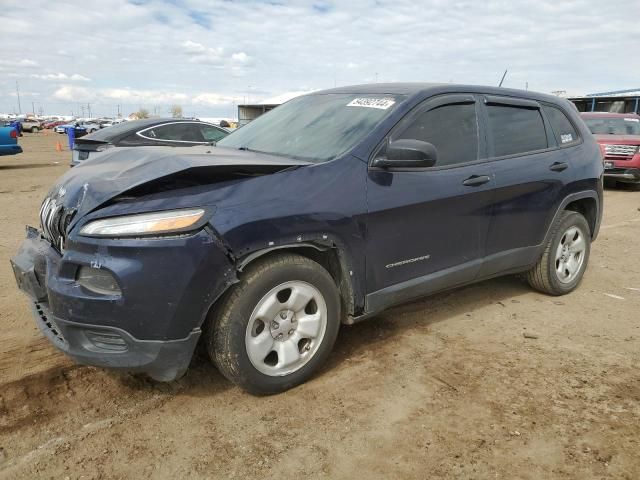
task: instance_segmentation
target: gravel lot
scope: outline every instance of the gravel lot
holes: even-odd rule
[[[185,378],[171,384],[159,384],[141,377],[76,366],[50,345],[36,329],[25,298],[16,288],[8,260],[23,239],[25,223],[36,225],[39,204],[52,182],[68,168],[69,151],[56,152],[55,142],[67,140],[62,135],[42,133],[21,138],[25,154],[0,158],[0,366],[0,478],[316,478],[597,478],[640,479],[640,192],[607,189],[604,223],[583,283],[575,293],[559,298],[537,294],[518,278],[506,277],[449,292],[391,310],[357,326],[343,327],[329,365],[309,383],[283,394],[265,398],[252,397],[227,383],[200,353]]]

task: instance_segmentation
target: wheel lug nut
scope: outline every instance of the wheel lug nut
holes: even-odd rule
[[[279,326],[279,324],[278,323],[274,321],[271,325],[273,329],[277,329]]]
[[[311,348],[310,344],[309,346],[308,344],[305,348],[306,351],[309,351]]]
[[[278,333],[277,339],[280,340],[283,338],[283,334],[281,332],[279,335]]]
[[[280,318],[282,319],[286,319],[287,317],[287,313],[285,311],[281,311],[283,312],[280,312]]]
[[[297,319],[294,317],[296,316],[292,317],[291,322],[292,323],[296,323]]]
[[[291,329],[288,331],[288,335],[292,335],[294,333],[294,329]]]

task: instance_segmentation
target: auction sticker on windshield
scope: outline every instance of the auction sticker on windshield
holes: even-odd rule
[[[361,107],[381,109],[385,110],[389,108],[395,104],[395,100],[392,98],[356,98],[346,105],[348,106],[353,107]]]

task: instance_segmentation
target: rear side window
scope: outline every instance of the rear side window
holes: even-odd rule
[[[162,125],[138,132],[141,136],[155,140],[164,141],[193,142],[206,142],[201,132],[198,124],[184,122],[186,123],[175,123]]]
[[[577,142],[579,139],[578,135],[573,125],[562,111],[555,107],[545,105],[543,108],[544,112],[547,117],[556,137],[556,139],[559,145],[568,145]]]
[[[548,144],[543,121],[539,109],[504,105],[488,105],[487,109],[489,120],[489,127],[492,134],[494,145],[494,155],[498,157],[502,156],[526,153],[547,148]]]
[[[205,141],[210,142],[216,142],[226,136],[226,132],[223,131],[215,127],[207,125],[201,124],[200,129],[202,135]]]
[[[431,143],[437,148],[437,160],[435,167],[452,165],[478,160],[478,129],[476,115],[475,104],[469,103],[467,104],[454,104],[444,105],[425,112],[412,119],[406,129],[402,130],[399,135],[394,136],[393,140],[402,139],[415,139]]]

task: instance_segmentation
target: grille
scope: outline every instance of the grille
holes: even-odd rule
[[[40,210],[40,222],[42,231],[45,238],[57,249],[62,252],[63,251],[66,237],[66,231],[73,216],[73,212],[66,210],[58,200],[47,197],[43,203]]]
[[[605,151],[606,155],[625,156],[633,156],[638,150],[638,145],[616,145],[610,144],[605,146]]]

